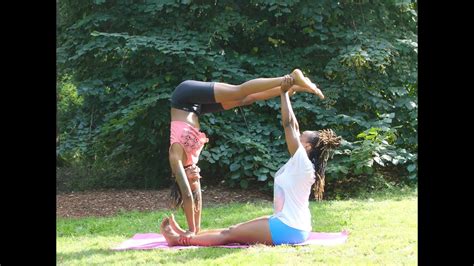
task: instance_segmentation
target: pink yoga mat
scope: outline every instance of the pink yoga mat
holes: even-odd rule
[[[179,249],[200,248],[203,246],[177,246],[169,247],[165,239],[161,234],[151,233],[147,233],[143,234],[135,234],[132,238],[127,240],[123,242],[119,245],[111,249],[114,250],[136,250],[159,249]],[[339,233],[323,233],[311,232],[308,240],[300,244],[295,244],[295,246],[304,245],[329,245],[344,244],[348,237],[348,231],[343,231]],[[212,247],[231,248],[248,248],[250,245],[232,244],[216,246]]]

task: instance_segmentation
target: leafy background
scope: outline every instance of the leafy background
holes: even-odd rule
[[[170,0],[156,1],[108,0],[78,1],[62,0],[57,2],[57,178],[61,189],[122,188],[157,188],[169,185],[170,169],[168,161],[170,110],[170,94],[182,80],[191,79],[239,84],[253,78],[279,76],[289,73],[293,68],[301,68],[323,91],[328,99],[322,101],[309,94],[296,94],[292,99],[294,109],[302,130],[331,128],[344,138],[343,144],[335,153],[327,169],[327,190],[330,196],[417,182],[417,5],[415,1],[391,0],[384,1],[354,0],[290,0],[212,1]],[[223,182],[233,187],[272,189],[274,172],[288,159],[280,118],[280,106],[278,98],[225,112],[203,115],[200,119],[202,129],[211,139],[202,152],[199,165],[207,182]]]

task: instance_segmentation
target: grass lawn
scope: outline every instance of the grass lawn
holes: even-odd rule
[[[406,188],[400,191],[369,194],[356,199],[318,202],[310,202],[313,231],[322,232],[338,232],[346,228],[350,233],[348,240],[345,244],[334,246],[310,246],[294,247],[284,246],[272,247],[260,245],[245,249],[207,248],[180,250],[112,251],[110,248],[138,233],[159,232],[159,223],[170,211],[150,212],[125,212],[113,217],[103,218],[57,219],[57,265],[78,265],[105,264],[128,265],[144,264],[155,265],[159,264],[186,265],[391,265],[417,265],[417,190]],[[263,203],[233,204],[203,208],[202,229],[226,227],[261,216],[272,214],[272,204]],[[180,211],[175,216],[181,225],[185,225],[184,214]]]

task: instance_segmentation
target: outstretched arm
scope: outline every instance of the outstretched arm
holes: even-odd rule
[[[197,165],[193,164],[192,166],[186,168],[185,170],[188,181],[190,185],[191,190],[193,194],[194,206],[194,211],[193,209],[194,217],[195,232],[196,234],[200,231],[201,225],[201,218],[202,202],[202,198],[200,180],[201,176],[200,173],[200,169]]]
[[[195,217],[193,211],[195,207],[189,182],[184,168],[181,159],[184,152],[183,148],[176,144],[172,144],[170,150],[170,165],[179,187],[182,196],[183,202],[183,208],[186,218],[188,225],[189,231],[196,232]]]
[[[281,89],[281,110],[282,124],[284,128],[285,132],[285,137],[289,153],[293,156],[300,144],[299,135],[300,137],[299,126],[297,120],[295,116],[292,108],[290,98],[289,100],[288,90],[290,86],[291,78],[289,79],[285,79],[282,84]]]

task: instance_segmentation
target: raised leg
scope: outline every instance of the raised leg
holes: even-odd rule
[[[250,95],[248,95],[242,99],[237,101],[223,102],[221,104],[225,110],[228,110],[236,107],[249,105],[252,104],[257,101],[263,101],[274,98],[278,96],[280,96],[281,93],[280,86],[268,90]],[[309,90],[308,88],[302,87],[298,85],[294,85],[289,89],[290,94],[288,95],[292,96],[297,92],[308,92]],[[312,91],[309,92],[313,93]]]
[[[217,82],[214,85],[214,95],[216,102],[223,103],[230,102],[241,101],[247,96],[259,93],[279,87],[284,78],[285,77],[277,77],[275,78],[259,78],[251,80],[239,85],[233,85],[225,83],[221,83]],[[299,69],[295,69],[290,75],[294,78],[295,84],[303,88],[308,92],[318,95],[323,100],[324,96],[314,83],[311,82],[308,78],[304,77],[303,73]]]
[[[217,82],[214,85],[214,95],[216,102],[223,103],[221,102],[226,102],[242,100],[244,98],[248,95],[256,93],[265,91],[271,89],[280,85],[283,80],[283,77],[278,77],[276,78],[260,78],[251,80],[239,85],[233,85],[225,83],[221,83]]]

